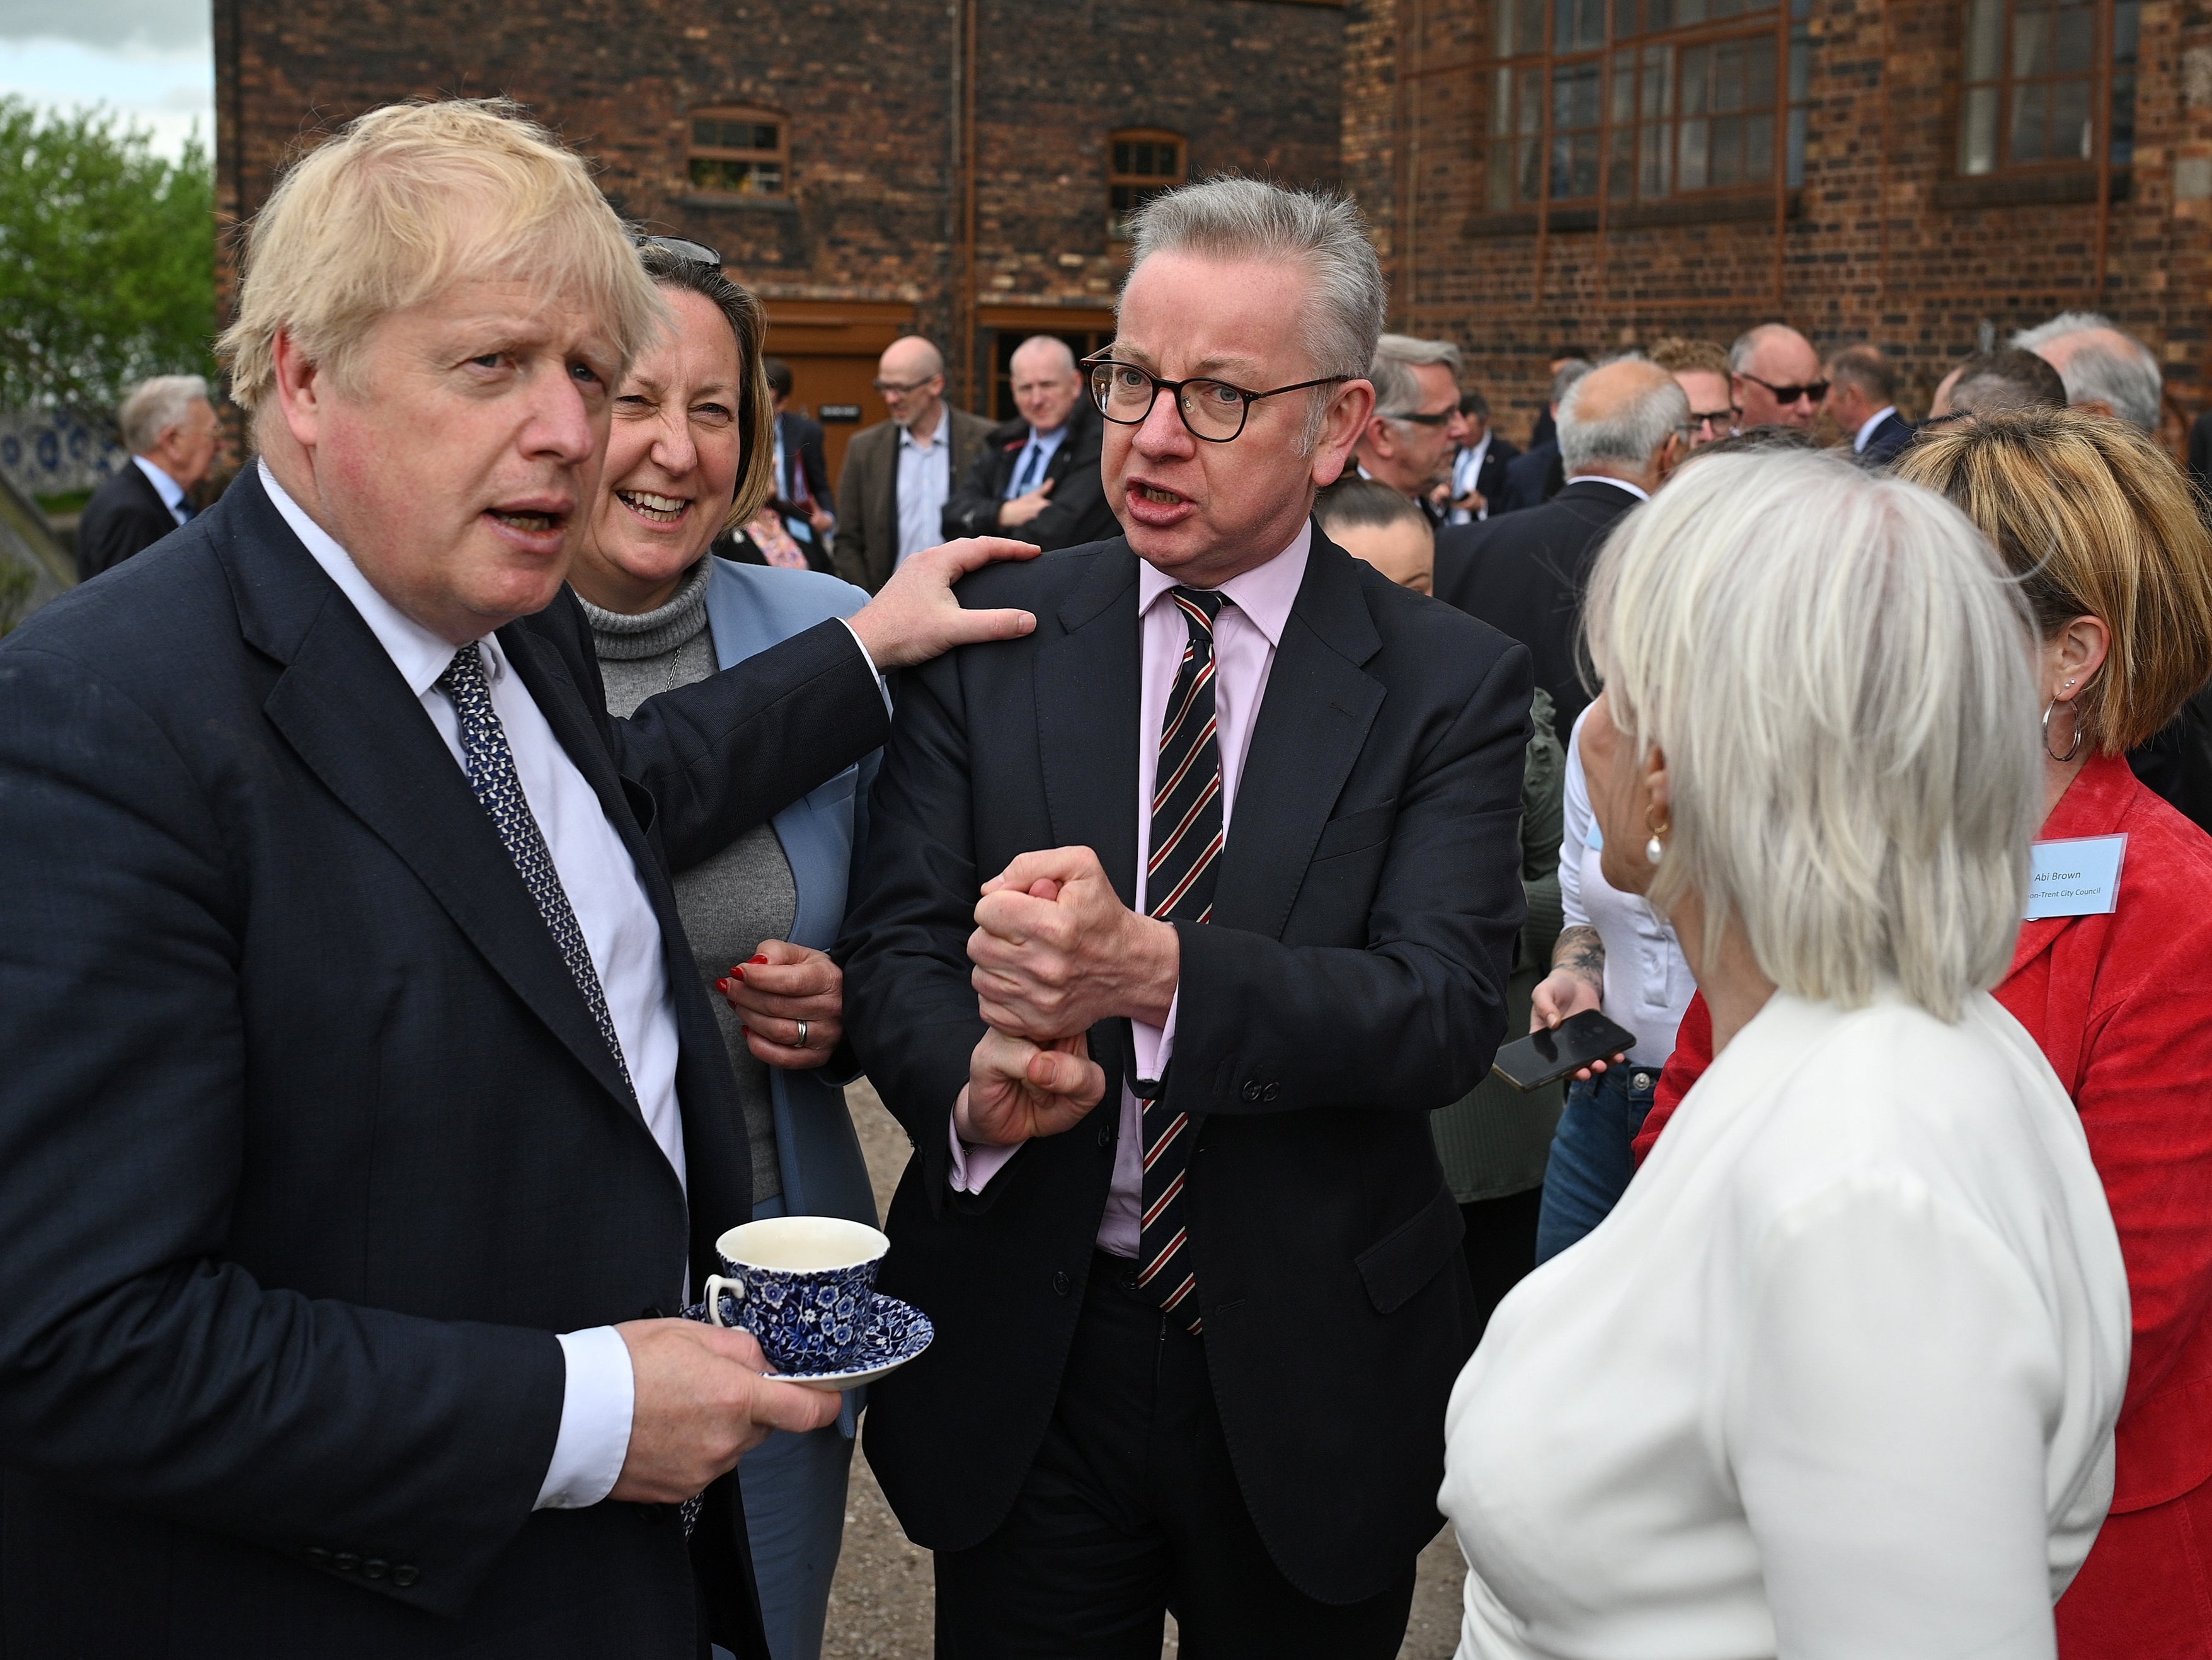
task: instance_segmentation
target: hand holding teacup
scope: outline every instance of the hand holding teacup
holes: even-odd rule
[[[629,1349],[634,1382],[630,1436],[622,1469],[610,1498],[642,1504],[678,1504],[689,1499],[736,1466],[741,1456],[763,1442],[773,1429],[804,1433],[836,1420],[839,1397],[765,1376],[767,1361],[750,1332],[723,1330],[679,1318],[628,1322],[615,1328]]]

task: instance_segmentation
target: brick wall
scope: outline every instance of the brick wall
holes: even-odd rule
[[[505,93],[601,163],[605,191],[624,214],[716,246],[770,300],[911,305],[915,324],[941,341],[957,339],[971,304],[1099,307],[1109,303],[1124,264],[1106,240],[1106,133],[1118,126],[1154,126],[1186,134],[1192,173],[1232,169],[1294,181],[1333,181],[1337,173],[1344,13],[1335,0],[637,0],[617,12],[552,0],[514,0],[490,12],[447,0],[216,0],[219,187],[226,215],[250,214],[264,198],[284,157],[301,139],[376,104],[411,94]],[[687,119],[694,108],[763,105],[789,117],[792,194],[785,203],[715,202],[692,193],[685,177]],[[963,26],[974,10],[974,258],[964,258]]]
[[[1562,214],[1540,234],[1529,216],[1490,212],[1483,185],[1489,85],[1477,67],[1490,34],[1490,0],[1359,0],[1347,15],[1344,162],[1393,258],[1395,319],[1417,332],[1458,338],[1516,441],[1539,406],[1553,347],[1573,341],[1604,350],[1679,331],[1727,341],[1752,322],[1784,317],[1825,349],[1869,338],[1893,349],[1916,407],[1987,328],[1998,337],[2070,307],[2104,309],[2160,353],[2174,402],[2191,413],[2205,403],[2207,283],[2212,283],[2212,7],[2160,0],[2143,5],[2136,160],[2105,215],[2103,283],[2097,283],[2099,217],[2093,169],[2033,181],[1959,179],[1955,165],[1964,5],[1958,0],[1811,0],[1805,176],[1778,215],[1771,191],[1668,224],[1590,223],[1595,216]]]

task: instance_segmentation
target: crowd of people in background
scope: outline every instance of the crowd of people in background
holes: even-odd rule
[[[1448,1518],[1466,1555],[1465,1660],[1735,1653],[2186,1660],[2212,1645],[2212,537],[2200,483],[2154,441],[2165,402],[2156,354],[2101,315],[2069,312],[1953,366],[1917,418],[1879,343],[1815,344],[1789,323],[1557,356],[1523,447],[1468,372],[1480,344],[1389,333],[1382,271],[1348,200],[1231,178],[1160,192],[1139,209],[1114,344],[1088,358],[1042,333],[1012,352],[1009,421],[957,409],[933,342],[896,340],[836,479],[758,300],[707,246],[622,227],[576,157],[506,106],[454,100],[374,111],[296,165],[254,225],[226,360],[255,455],[216,504],[194,512],[220,434],[204,380],[150,380],[120,410],[131,457],[83,514],[80,586],[0,650],[0,1037],[17,1068],[0,1120],[0,1646],[27,1657],[101,1653],[818,1655],[857,1435],[904,1528],[934,1554],[942,1655],[1156,1657],[1169,1611],[1193,1655],[1389,1660],[1405,1632],[1418,1552]],[[698,1299],[726,1226],[776,1218],[878,1221],[842,1087],[865,1072],[912,1141],[879,1287],[936,1323],[928,1352],[843,1396],[794,1386]],[[1600,1013],[1628,1036],[1531,1089],[1491,1069],[1498,1043]],[[118,1605],[117,1580],[168,1587],[155,1612]]]

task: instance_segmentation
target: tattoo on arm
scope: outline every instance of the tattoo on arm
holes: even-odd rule
[[[1575,924],[1562,930],[1555,946],[1553,967],[1565,969],[1600,987],[1603,986],[1606,953],[1601,937],[1593,927]]]

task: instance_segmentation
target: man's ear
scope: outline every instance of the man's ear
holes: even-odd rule
[[[287,330],[279,330],[274,342],[274,390],[283,418],[295,441],[304,448],[313,449],[319,442],[329,389],[327,375],[319,365],[311,361]]]
[[[1372,382],[1364,378],[1347,381],[1335,390],[1310,458],[1310,475],[1316,485],[1325,487],[1334,481],[1349,465],[1352,453],[1372,423],[1375,396]]]

